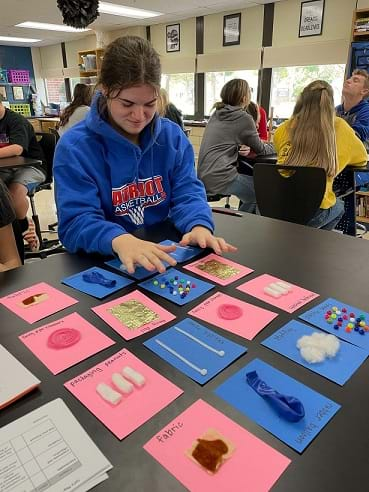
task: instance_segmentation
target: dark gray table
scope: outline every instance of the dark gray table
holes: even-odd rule
[[[78,304],[30,326],[0,305],[0,342],[41,379],[40,389],[0,412],[0,426],[4,425],[57,397],[62,398],[114,467],[109,473],[109,479],[94,489],[103,492],[173,492],[185,490],[183,486],[143,450],[142,446],[161,429],[196,400],[202,398],[270,445],[290,458],[292,462],[272,490],[282,492],[308,492],[367,491],[369,487],[368,455],[369,451],[369,386],[368,382],[369,362],[365,362],[343,388],[279,355],[261,346],[260,342],[284,324],[315,303],[331,296],[364,310],[368,309],[369,245],[367,241],[253,215],[245,214],[243,218],[215,214],[217,232],[236,244],[240,250],[231,258],[256,270],[249,278],[268,272],[318,293],[322,296],[292,316],[273,307],[280,315],[251,342],[211,326],[213,330],[248,347],[248,352],[209,383],[201,387],[142,346],[142,342],[153,335],[149,333],[129,342],[123,340],[89,309],[99,304],[98,300],[60,284],[60,279],[99,263],[100,259],[67,255],[58,255],[0,275],[0,295],[5,295],[40,281],[45,281],[78,299]],[[211,393],[213,389],[256,356],[341,404],[342,408],[304,452],[300,455]],[[76,399],[63,387],[63,383],[105,359],[123,347],[127,348],[140,358],[184,390],[184,394],[121,442]],[[43,365],[17,338],[20,334],[69,314],[75,311],[116,341],[115,345],[56,376],[52,375]],[[154,300],[181,318],[207,295],[182,308],[152,294]],[[166,224],[140,235],[156,241],[169,237],[176,240],[175,235]],[[265,308],[265,304],[234,289],[243,279],[227,287],[216,287],[221,291]],[[110,300],[122,295],[122,291],[106,298]],[[128,287],[124,292],[128,292],[134,287]],[[236,492],[231,489],[223,492]]]

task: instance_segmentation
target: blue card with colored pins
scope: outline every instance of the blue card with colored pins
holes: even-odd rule
[[[139,284],[140,287],[159,295],[179,305],[184,305],[196,299],[216,286],[215,285],[198,279],[172,268],[163,273],[156,276]]]
[[[365,350],[369,353],[369,313],[361,310],[351,305],[345,304],[335,298],[330,298],[325,301],[317,305],[299,316],[299,318],[315,326]],[[354,314],[353,321],[353,328],[347,331],[347,326],[350,322],[350,314]],[[327,314],[331,310],[331,314],[335,314],[335,318],[329,320],[325,318]],[[362,320],[364,326],[357,326],[356,320]],[[332,309],[337,308],[338,312],[336,315]]]
[[[269,432],[300,453],[306,448],[338,411],[341,406],[317,392],[258,359],[254,359],[222,384],[215,390],[215,394],[237,409]],[[281,417],[269,402],[257,393],[247,382],[246,374],[255,370],[259,378],[271,388],[281,394],[296,397],[303,405],[305,414],[303,418],[296,422],[291,422]]]
[[[73,288],[97,298],[101,299],[133,283],[134,281],[97,267],[93,267],[61,280],[61,282]],[[108,285],[102,285],[99,283],[94,283],[88,282],[83,279],[84,274],[93,279],[93,275]]]
[[[170,253],[170,257],[171,256],[179,263],[187,261],[201,254],[204,250],[200,248],[192,246],[181,246],[177,243],[170,240],[165,240],[158,243],[165,246],[172,246],[172,245],[176,246],[176,250]]]
[[[326,359],[319,363],[309,363],[301,356],[300,351],[297,347],[297,341],[303,336],[310,336],[314,333],[322,333],[322,332],[303,323],[295,320],[292,320],[262,342],[263,345],[309,369],[342,386],[355,372],[366,359],[369,355],[366,351],[342,340],[340,343],[340,347],[335,357]]]
[[[197,382],[202,385],[207,382],[247,351],[247,348],[233,342],[189,318],[187,318],[166,330],[144,342],[144,345],[170,364]]]

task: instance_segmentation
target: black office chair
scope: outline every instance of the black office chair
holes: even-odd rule
[[[225,203],[224,208],[229,209],[230,209],[230,199],[231,195],[215,194],[211,195],[207,195],[207,202],[211,203],[212,202],[216,202],[221,200],[225,198],[226,199]]]
[[[44,182],[40,184],[30,191],[28,193],[31,205],[32,212],[32,216],[35,226],[36,233],[40,241],[40,251],[34,253],[26,252],[26,258],[31,258],[38,257],[43,258],[52,252],[58,252],[62,250],[62,246],[58,239],[52,240],[47,240],[43,239],[39,220],[34,199],[35,194],[43,190],[52,190],[53,174],[53,161],[57,139],[56,135],[49,133],[36,133],[36,137],[44,152],[46,163],[46,178]]]
[[[326,174],[324,169],[315,167],[299,166],[288,166],[264,163],[256,163],[254,166],[254,183],[257,205],[262,216],[274,218],[300,224],[305,225],[310,221],[318,210],[323,198],[326,186]],[[288,175],[282,175],[280,171],[289,170]]]

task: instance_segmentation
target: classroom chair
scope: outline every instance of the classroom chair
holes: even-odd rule
[[[313,217],[318,210],[323,198],[326,186],[326,174],[324,169],[315,167],[295,166],[287,166],[265,163],[256,163],[254,166],[254,183],[257,205],[261,215],[299,224],[306,225]],[[280,173],[285,170],[289,170],[288,175]]]
[[[34,253],[26,252],[26,258],[32,258],[36,257],[43,258],[52,252],[59,252],[61,249],[61,244],[58,239],[52,241],[43,239],[40,225],[39,216],[38,216],[34,199],[36,193],[45,190],[52,190],[53,174],[53,161],[57,139],[56,135],[51,133],[36,133],[37,139],[43,150],[46,161],[46,177],[45,181],[28,192],[28,196],[30,200],[32,212],[32,218],[34,222],[37,236],[39,237],[40,243],[40,251]]]
[[[213,195],[207,195],[207,202],[211,203],[212,202],[216,202],[221,200],[224,198],[226,199],[225,202],[224,208],[229,209],[230,209],[230,201],[231,195],[215,194]]]

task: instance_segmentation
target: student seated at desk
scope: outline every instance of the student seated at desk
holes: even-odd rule
[[[211,116],[205,129],[200,148],[198,166],[198,176],[202,180],[209,195],[235,195],[242,201],[241,211],[255,213],[256,207],[256,201],[253,183],[253,177],[238,173],[237,166],[239,157],[246,157],[251,150],[258,154],[266,155],[274,152],[273,145],[263,142],[259,136],[253,118],[246,110],[250,102],[251,93],[248,83],[242,79],[232,79],[224,85],[221,91],[221,101],[214,104],[215,110]]]
[[[264,141],[268,141],[267,122],[267,118],[266,111],[260,106],[256,103],[251,100],[247,108],[247,112],[251,115],[255,123],[260,139]]]
[[[104,54],[99,81],[102,92],[95,95],[90,111],[86,118],[61,137],[57,147],[54,162],[54,172],[59,224],[58,229],[60,239],[69,251],[97,252],[104,255],[117,254],[130,273],[134,273],[135,263],[149,270],[164,271],[163,260],[174,266],[176,262],[168,253],[176,249],[171,246],[163,246],[136,238],[129,233],[141,227],[160,223],[170,217],[177,229],[183,234],[181,245],[191,244],[211,248],[218,254],[237,249],[211,234],[214,228],[211,211],[206,201],[204,187],[195,174],[193,149],[181,128],[176,124],[166,119],[161,119],[156,112],[161,80],[161,69],[159,56],[147,40],[135,36],[127,36],[116,39],[108,46]]]
[[[161,87],[160,92],[160,96],[158,100],[158,114],[162,117],[167,118],[176,123],[184,130],[184,127],[182,113],[174,104],[169,101],[169,97],[167,91]]]
[[[70,105],[65,108],[61,116],[60,121],[58,128],[58,132],[60,136],[77,123],[84,119],[90,108],[92,96],[91,86],[84,84],[79,83],[75,86],[73,94],[73,99]]]
[[[365,166],[367,161],[366,149],[353,130],[344,120],[335,115],[333,92],[332,87],[325,81],[317,80],[306,86],[297,100],[292,117],[277,128],[274,137],[274,143],[278,157],[278,163],[286,165],[303,166],[315,166],[324,168],[327,176],[326,189],[320,208],[308,225],[313,227],[331,230],[337,224],[344,213],[344,202],[336,197],[332,189],[333,179],[348,165]]]
[[[29,206],[29,202],[27,196],[27,192],[46,180],[46,167],[44,155],[40,145],[37,141],[33,128],[29,121],[20,114],[5,108],[0,99],[0,159],[15,156],[20,156],[32,158],[39,160],[42,164],[35,166],[28,166],[12,168],[0,169],[0,178],[8,187],[17,218],[20,222],[24,236],[30,246],[31,250],[36,251],[39,246],[39,241],[35,232],[35,228],[32,220],[27,218],[27,213]]]
[[[4,183],[0,179],[0,272],[21,266],[21,261],[19,256],[13,231],[12,224],[16,219],[15,212],[11,204],[9,193]]]

